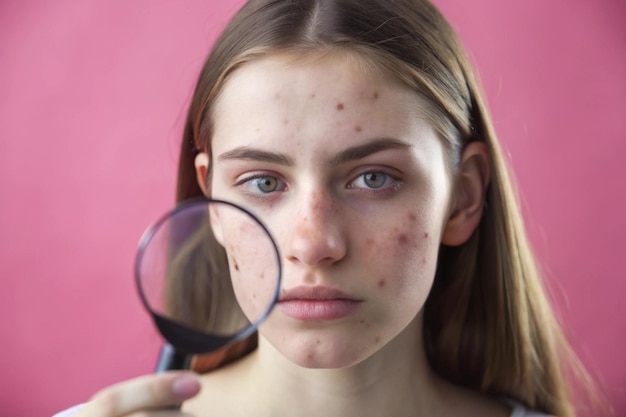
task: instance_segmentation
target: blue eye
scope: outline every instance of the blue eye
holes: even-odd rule
[[[278,180],[273,177],[262,177],[254,179],[254,182],[257,188],[261,191],[265,193],[274,192],[277,188],[278,184]]]
[[[359,188],[372,189],[374,190],[393,185],[398,184],[398,180],[390,175],[383,172],[375,171],[367,172],[360,175],[353,181],[349,184],[348,188]]]
[[[379,188],[385,185],[387,179],[387,175],[380,173],[373,172],[369,173],[363,174],[363,180],[366,185],[371,188]]]
[[[249,178],[244,179],[238,182],[238,185],[242,185],[247,191],[256,194],[268,194],[277,191],[281,191],[285,189],[285,184],[277,178],[273,176],[265,175],[260,175]]]

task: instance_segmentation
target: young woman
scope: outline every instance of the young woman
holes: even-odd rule
[[[254,338],[212,355],[196,358],[193,368],[200,373],[176,372],[142,377],[107,388],[83,406],[64,415],[93,416],[162,415],[229,416],[507,416],[574,415],[564,379],[564,362],[571,356],[547,300],[530,251],[503,158],[480,91],[459,40],[436,8],[426,0],[251,0],[234,17],[214,47],[200,75],[186,123],[178,173],[178,202],[203,194],[231,201],[249,208],[269,226],[281,250],[284,276],[280,302]],[[203,306],[183,304],[180,312],[201,314]],[[182,411],[154,410],[183,401]]]

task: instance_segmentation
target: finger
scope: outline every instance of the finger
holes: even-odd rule
[[[87,405],[79,412],[76,416],[103,417],[120,417],[135,412],[161,408],[174,405],[194,396],[200,391],[200,384],[198,379],[192,372],[166,372],[161,374],[145,376],[113,385],[97,393]]]

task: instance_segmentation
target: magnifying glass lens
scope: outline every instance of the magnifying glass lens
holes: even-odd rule
[[[203,200],[183,205],[165,216],[146,232],[141,242],[136,267],[136,278],[142,301],[155,320],[161,332],[171,345],[188,353],[202,353],[213,350],[230,341],[242,338],[254,331],[275,304],[280,286],[280,260],[277,248],[265,226],[247,211],[231,203],[212,200]],[[203,341],[203,334],[208,338]]]

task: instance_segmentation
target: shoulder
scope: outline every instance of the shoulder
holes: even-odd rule
[[[84,406],[84,404],[80,404],[60,412],[52,416],[53,417],[70,417],[74,416],[77,411]]]

